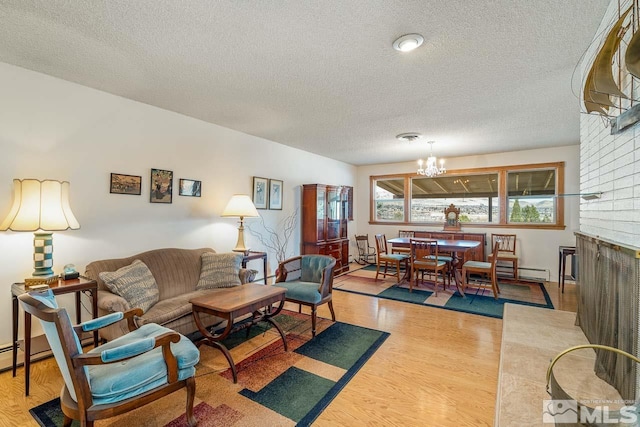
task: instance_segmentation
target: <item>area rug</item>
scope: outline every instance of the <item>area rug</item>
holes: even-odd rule
[[[520,304],[552,309],[553,305],[543,283],[530,281],[517,281],[502,278],[498,280],[500,290],[499,299],[495,299],[491,290],[481,285],[482,281],[478,279],[472,280],[469,288],[465,291],[466,297],[462,297],[453,283],[443,291],[441,282],[438,286],[438,297],[434,295],[432,283],[414,285],[413,291],[409,293],[409,285],[405,282],[398,283],[394,276],[375,279],[376,265],[369,265],[334,278],[334,290],[373,296],[386,299],[394,300],[497,318],[502,318],[505,303]]]
[[[253,426],[307,426],[312,423],[389,336],[387,333],[318,317],[317,336],[311,340],[311,321],[308,315],[284,311],[276,319],[286,332],[289,351],[285,352],[279,334],[268,324],[260,324],[251,328],[249,338],[244,330],[232,335],[225,342],[237,366],[238,382],[234,384],[229,366],[219,350],[206,346],[201,347],[201,359],[196,372],[196,395],[194,411],[200,427]],[[99,426],[156,426],[177,427],[186,425],[185,414],[186,392],[180,391],[160,400],[124,415],[100,422]],[[62,426],[62,415],[58,398],[29,410],[41,427]]]

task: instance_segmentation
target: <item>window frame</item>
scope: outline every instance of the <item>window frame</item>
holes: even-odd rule
[[[564,174],[565,162],[552,162],[548,163],[528,164],[465,169],[447,170],[447,175],[483,174],[487,173],[498,174],[499,221],[492,223],[462,223],[462,227],[479,228],[503,228],[526,229],[565,229],[564,216],[564,197],[560,196],[564,194]],[[507,179],[507,173],[517,171],[528,171],[540,169],[551,169],[555,168],[555,194],[556,202],[555,223],[509,223],[507,215],[508,202]],[[442,226],[442,222],[411,222],[410,217],[410,209],[412,197],[411,188],[411,178],[415,177],[416,173],[406,173],[404,174],[374,175],[370,176],[370,209],[369,224],[378,225],[391,225]],[[392,179],[400,179],[404,179],[404,221],[376,221],[375,189],[377,180]]]

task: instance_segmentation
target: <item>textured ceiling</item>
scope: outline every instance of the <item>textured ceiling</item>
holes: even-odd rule
[[[434,154],[446,157],[578,144],[579,138],[578,81],[572,82],[573,71],[592,39],[610,0],[378,0],[330,0],[324,1],[276,0],[0,0],[0,61],[9,63],[356,165],[409,161],[427,155],[429,140],[435,140]],[[396,37],[414,32],[424,35],[425,44],[413,53],[400,53],[390,47]],[[414,142],[396,141],[395,135],[405,132],[420,132],[424,138]]]

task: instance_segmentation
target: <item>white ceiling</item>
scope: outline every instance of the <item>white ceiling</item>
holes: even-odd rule
[[[578,144],[579,140],[579,80],[572,83],[573,71],[592,39],[610,0],[316,0],[0,0],[0,61],[9,63],[356,165],[410,161],[426,155],[429,140],[435,140],[434,154],[446,157]],[[413,53],[399,53],[390,46],[398,36],[415,32],[424,35],[425,44]],[[396,134],[417,131],[425,137],[413,143],[396,141]]]

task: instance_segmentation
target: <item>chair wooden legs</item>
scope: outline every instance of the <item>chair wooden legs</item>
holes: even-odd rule
[[[318,306],[314,305],[312,306],[311,306],[312,326],[312,338],[315,337],[316,333],[316,325],[317,315],[316,311],[317,307]]]
[[[333,306],[332,301],[329,301],[328,304],[328,306],[330,310],[332,318],[332,322],[333,320],[335,323],[336,317],[335,319],[335,314]]]
[[[195,395],[195,377],[191,377],[186,380],[187,397],[186,408],[186,414],[185,412],[187,422],[189,427],[193,427],[197,426],[197,421],[193,414],[193,410]]]

